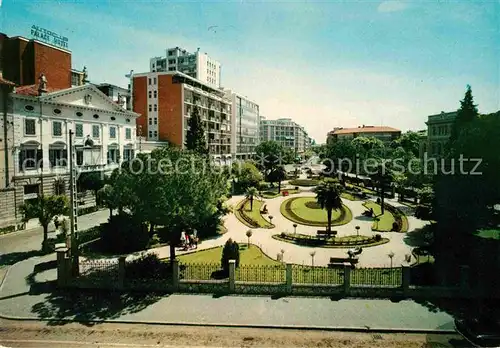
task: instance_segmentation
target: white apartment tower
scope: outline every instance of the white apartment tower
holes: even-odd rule
[[[155,57],[150,59],[150,72],[173,72],[178,71],[217,88],[220,87],[221,63],[213,59],[206,53],[200,53],[199,47],[196,52],[192,53],[178,47],[166,49],[166,57]]]

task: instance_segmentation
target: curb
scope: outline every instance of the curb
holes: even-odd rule
[[[296,330],[319,331],[337,331],[367,333],[399,333],[422,334],[458,334],[454,329],[447,330],[441,329],[416,329],[394,328],[382,328],[360,327],[342,327],[320,326],[286,325],[267,325],[245,324],[215,323],[172,322],[152,321],[116,320],[87,320],[57,319],[43,319],[24,317],[9,316],[0,314],[1,319],[16,321],[45,322],[48,323],[54,322],[75,323],[102,324],[106,323],[111,324],[145,325],[166,326],[179,326],[202,327],[240,328],[283,330]]]

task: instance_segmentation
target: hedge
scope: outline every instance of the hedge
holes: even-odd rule
[[[366,247],[380,245],[389,242],[389,239],[383,238],[378,234],[372,237],[362,236],[364,239],[360,241],[358,240],[342,240],[342,237],[338,238],[333,237],[327,238],[323,238],[309,235],[288,233],[283,232],[278,235],[273,235],[273,238],[279,240],[305,246],[318,247],[336,247],[341,248],[346,247],[362,246]]]
[[[289,185],[295,186],[299,186],[308,187],[316,186],[319,184],[319,180],[303,179],[298,179],[296,180],[291,180],[289,181]]]

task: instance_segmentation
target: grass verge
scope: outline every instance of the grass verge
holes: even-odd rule
[[[393,224],[395,221],[393,214],[386,209],[385,210],[383,216],[381,213],[381,205],[371,201],[368,201],[362,204],[369,210],[373,208],[374,215],[380,220],[378,221],[374,220],[372,226],[372,230],[382,232],[388,232],[392,231]]]
[[[275,226],[265,219],[260,212],[262,207],[264,203],[254,198],[252,210],[250,210],[250,200],[245,199],[236,206],[234,213],[237,219],[241,222],[248,227],[253,228],[274,228]]]
[[[315,203],[316,199],[313,197],[298,197],[292,198],[286,200],[281,204],[280,209],[281,214],[289,220],[298,224],[322,227],[327,226],[327,212],[323,209],[314,209],[306,206],[307,202]],[[352,220],[352,213],[347,206],[343,205],[340,211],[332,210],[332,226],[337,226],[346,224]]]

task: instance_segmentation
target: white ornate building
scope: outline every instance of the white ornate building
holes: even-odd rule
[[[3,157],[0,162],[1,185],[0,196],[0,226],[19,221],[18,208],[26,200],[36,197],[42,188],[45,195],[54,194],[56,178],[64,179],[67,194],[69,194],[69,155],[70,131],[73,131],[73,143],[76,155],[76,163],[80,171],[103,171],[109,173],[123,161],[134,157],[136,152],[136,119],[139,115],[125,109],[111,100],[93,85],[89,84],[39,95],[37,86],[26,86],[18,88],[8,95],[4,93],[1,99],[8,98],[3,114],[4,122],[0,125],[3,153]],[[92,145],[90,150],[82,151],[85,143]],[[1,209],[5,206],[9,213],[2,214]]]

